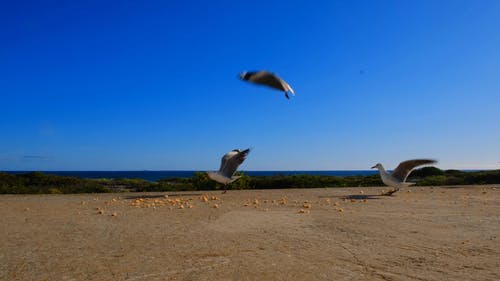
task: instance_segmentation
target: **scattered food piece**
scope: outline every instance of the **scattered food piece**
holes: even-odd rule
[[[214,204],[213,207],[214,208],[219,208],[219,205],[218,204]]]

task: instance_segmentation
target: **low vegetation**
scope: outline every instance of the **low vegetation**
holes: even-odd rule
[[[237,174],[242,177],[231,185],[223,186],[210,180],[204,172],[196,172],[192,178],[167,178],[152,182],[141,179],[88,179],[75,177],[59,176],[35,172],[20,174],[12,174],[0,172],[0,194],[55,194],[78,193],[127,192],[164,191],[211,190],[224,189],[265,189],[298,188],[356,187],[375,186],[384,186],[378,175],[336,177],[338,176],[290,175],[256,176],[251,177],[242,173]],[[413,171],[410,175],[408,181],[415,182],[420,186],[468,185],[476,184],[500,184],[500,170],[468,172],[453,170],[443,170],[433,167],[426,167]]]

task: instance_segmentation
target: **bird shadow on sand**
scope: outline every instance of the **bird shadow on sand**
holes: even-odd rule
[[[347,195],[339,196],[341,195],[323,196],[317,196],[320,198],[333,198],[344,199],[351,200],[349,199],[362,200],[374,200],[379,199],[382,197],[386,197],[388,196],[380,195],[371,195],[357,194],[353,194],[351,195]]]
[[[173,194],[157,195],[142,195],[126,196],[122,198],[129,200],[142,199],[150,199],[161,198],[165,198],[165,195],[168,195],[168,197],[180,197],[187,196],[185,197],[192,196],[200,196],[203,194],[199,193],[181,193],[177,194]]]

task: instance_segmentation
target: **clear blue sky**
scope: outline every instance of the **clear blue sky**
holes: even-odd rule
[[[253,147],[253,151],[241,168],[245,170],[305,170],[368,169],[378,161],[391,168],[402,160],[419,157],[438,158],[440,168],[500,168],[500,1],[440,0],[417,1],[122,1],[5,1],[0,4],[0,170],[195,170],[218,169],[222,154],[234,148]],[[279,92],[240,81],[237,76],[241,70],[271,70],[289,82],[297,94],[288,101]]]

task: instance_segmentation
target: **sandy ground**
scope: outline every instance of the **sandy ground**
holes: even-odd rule
[[[199,193],[134,193],[67,195],[0,195],[0,280],[269,280],[500,280],[500,185],[444,188],[415,187],[396,193],[394,197],[378,196],[383,188],[302,189],[284,190],[211,192]]]

